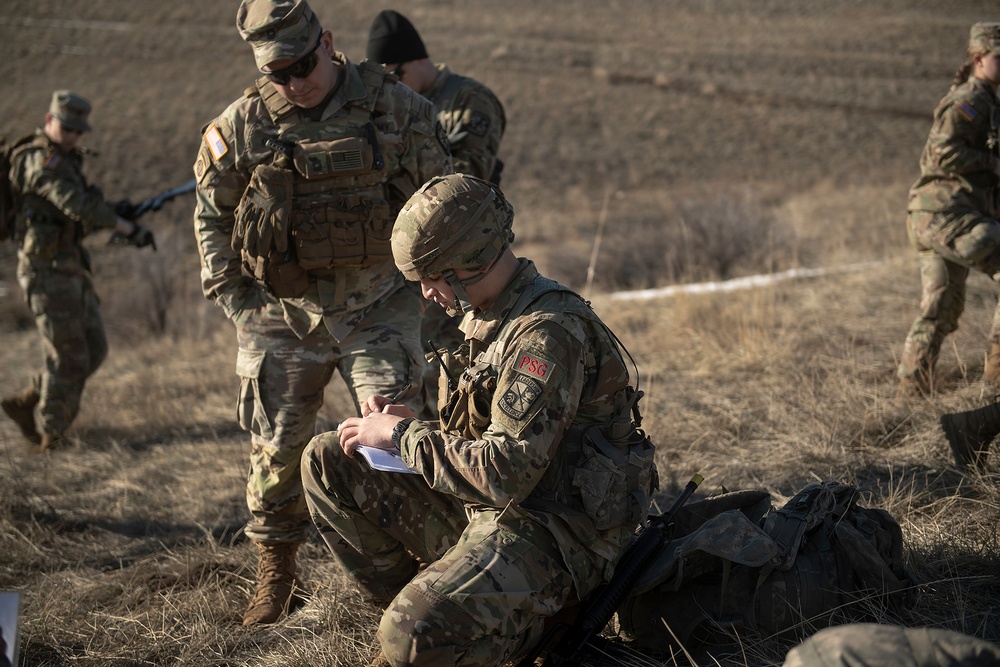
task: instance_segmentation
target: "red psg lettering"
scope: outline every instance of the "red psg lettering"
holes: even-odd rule
[[[518,369],[529,374],[534,375],[540,378],[545,377],[548,371],[548,364],[530,356],[531,355],[525,353],[521,355],[518,365]]]

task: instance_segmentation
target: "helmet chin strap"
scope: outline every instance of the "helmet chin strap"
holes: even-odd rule
[[[463,280],[459,279],[453,269],[447,269],[442,272],[443,277],[454,293],[455,301],[453,305],[445,309],[447,314],[452,317],[458,317],[465,313],[472,312],[474,309],[465,287],[477,283],[486,277],[498,264],[496,257],[483,271]]]

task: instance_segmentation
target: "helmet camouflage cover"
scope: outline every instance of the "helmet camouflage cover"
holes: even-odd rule
[[[407,201],[397,217],[391,237],[392,252],[396,264],[406,279],[414,281],[427,277],[450,273],[456,269],[477,271],[489,266],[513,241],[513,209],[497,187],[488,182],[466,174],[453,174],[431,179]]]

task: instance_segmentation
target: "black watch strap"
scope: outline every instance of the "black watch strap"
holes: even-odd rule
[[[415,419],[411,417],[412,418],[406,418],[398,422],[393,429],[392,434],[392,441],[395,447],[398,449],[400,448],[401,439],[403,435]]]

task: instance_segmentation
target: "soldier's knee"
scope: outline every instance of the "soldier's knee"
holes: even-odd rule
[[[394,667],[449,667],[456,664],[470,664],[467,659],[469,655],[479,653],[472,648],[485,636],[484,628],[465,608],[438,592],[410,584],[394,599],[382,617],[378,633],[384,655]]]

